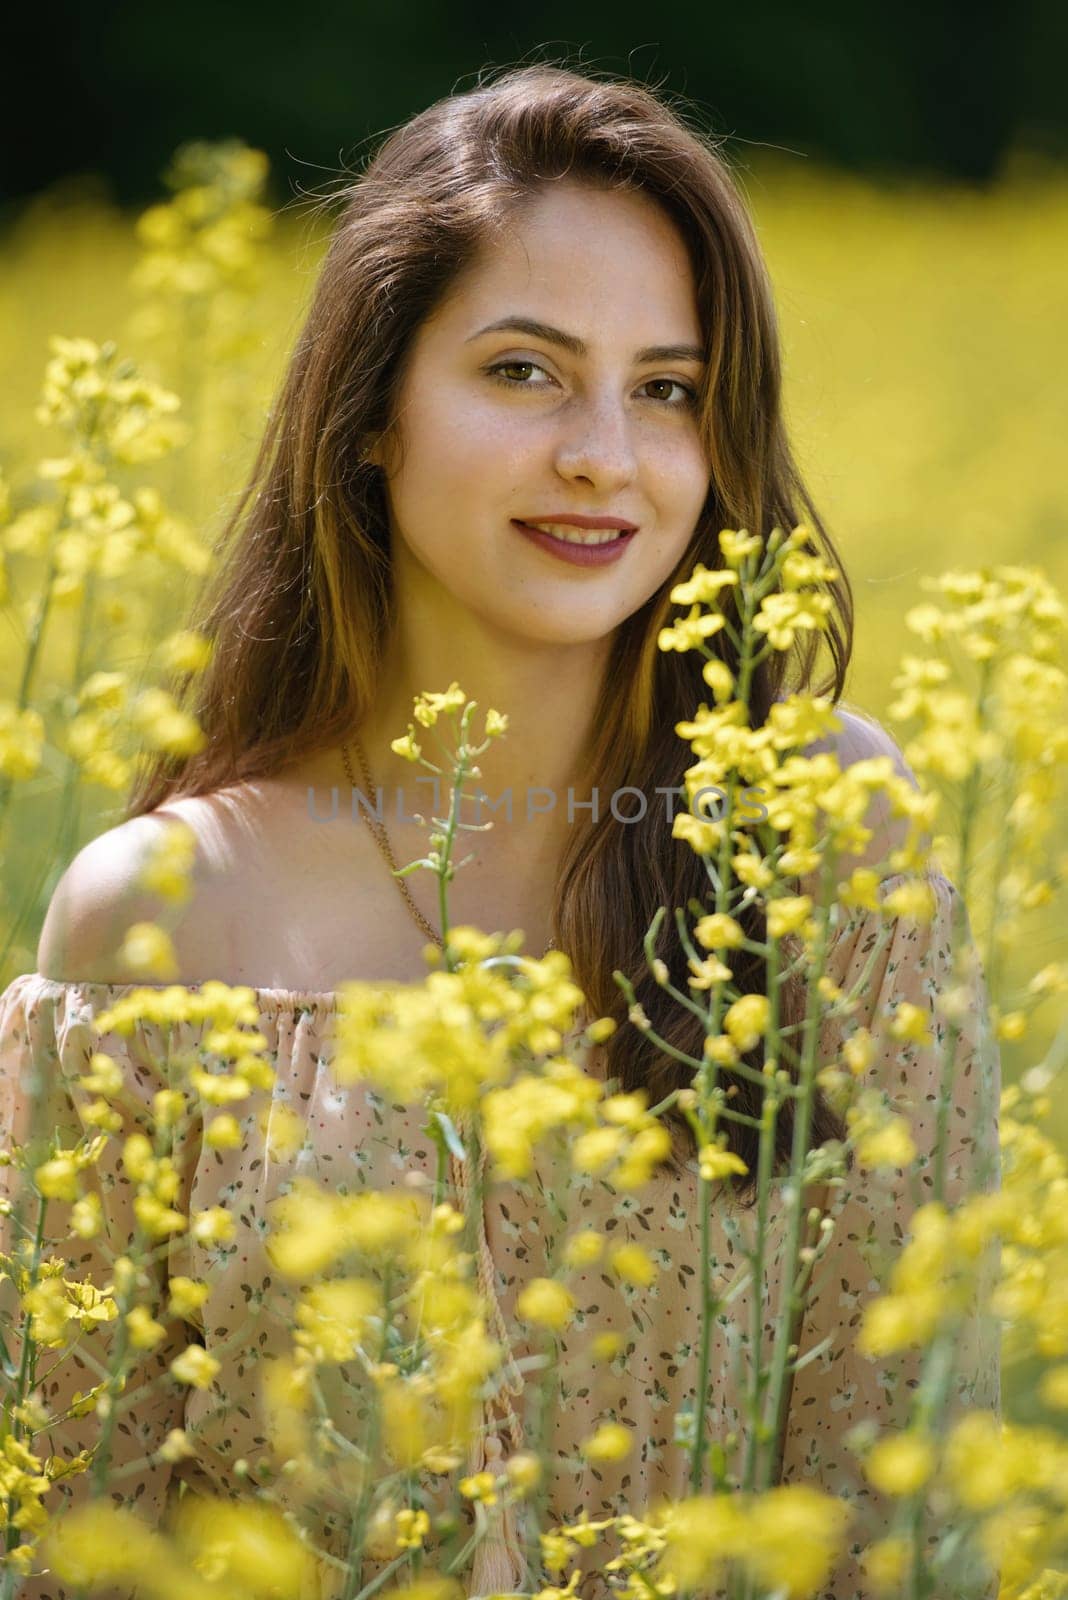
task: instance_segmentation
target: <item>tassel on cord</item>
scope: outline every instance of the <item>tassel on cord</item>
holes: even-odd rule
[[[506,1325],[497,1298],[494,1280],[494,1264],[486,1232],[484,1198],[477,1217],[477,1282],[489,1315],[489,1330],[505,1351],[504,1369],[498,1394],[483,1402],[483,1415],[469,1447],[467,1470],[470,1476],[486,1470],[498,1475],[503,1466],[502,1432],[508,1434],[513,1453],[523,1448],[523,1425],[510,1400],[523,1392],[525,1382],[514,1361]],[[496,1523],[476,1547],[470,1577],[473,1597],[520,1593],[528,1579],[528,1568],[513,1506],[498,1503]],[[469,1162],[462,1162],[450,1155],[453,1181],[464,1210],[474,1201]],[[484,1197],[485,1152],[480,1144],[478,1185]],[[494,1414],[498,1408],[504,1413],[500,1420]]]

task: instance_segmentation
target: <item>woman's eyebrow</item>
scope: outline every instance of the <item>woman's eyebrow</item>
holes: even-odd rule
[[[587,354],[587,344],[580,338],[537,320],[517,315],[508,315],[471,334],[465,342],[470,342],[490,332],[505,331],[517,331],[561,347],[577,357]],[[706,359],[702,347],[689,343],[680,343],[646,347],[636,352],[635,359],[637,363],[672,360],[680,360],[704,363]]]

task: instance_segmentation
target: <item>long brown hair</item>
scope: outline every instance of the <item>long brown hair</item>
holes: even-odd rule
[[[414,335],[490,235],[542,183],[566,175],[604,187],[638,189],[660,203],[690,248],[709,363],[699,413],[711,465],[707,500],[678,568],[660,592],[618,628],[603,683],[587,769],[592,791],[679,789],[693,754],[674,728],[708,698],[699,652],[660,652],[656,637],[676,612],[668,592],[700,562],[721,566],[717,532],[727,527],[761,534],[805,522],[841,578],[821,586],[833,601],[826,639],[803,633],[793,653],[773,652],[753,673],[750,722],[760,727],[775,699],[791,689],[842,696],[852,645],[852,590],[792,457],[783,421],[778,330],[769,277],[745,203],[716,141],[643,85],[539,63],[520,66],[434,104],[388,135],[363,172],[340,188],[341,214],[247,485],[218,542],[219,562],[190,620],[215,642],[209,669],[174,686],[207,735],[203,750],[188,758],[155,757],[140,770],[127,805],[126,817],[145,814],[174,796],[199,794],[271,774],[301,755],[338,745],[362,723],[372,703],[392,606],[388,509],[383,475],[364,456],[390,426],[404,361]],[[605,1047],[607,1071],[626,1091],[645,1085],[654,1104],[691,1075],[627,1020],[627,1001],[611,974],[625,973],[654,1028],[676,1048],[701,1056],[702,1023],[660,989],[647,970],[642,940],[659,905],[669,907],[657,942],[674,984],[686,993],[687,964],[674,922],[674,908],[706,901],[710,880],[690,844],[673,839],[666,806],[649,804],[644,818],[620,826],[610,814],[576,829],[560,864],[554,911],[555,943],[569,954],[593,1015],[612,1015],[621,1024]],[[751,1170],[733,1185],[736,1198],[754,1194],[757,1130],[725,1120],[730,1144]],[[820,1096],[815,1104],[810,1144],[845,1135],[840,1121]],[[777,1120],[776,1165],[790,1162],[794,1102],[786,1100]],[[745,993],[764,989],[762,961],[736,958],[734,979]],[[757,1116],[764,1090],[735,1076],[734,1107]],[[682,1115],[671,1114],[677,1156],[693,1142]],[[764,935],[764,912],[756,905],[742,919],[755,939]],[[816,659],[825,642],[831,657],[826,677],[813,687]],[[800,993],[782,996],[782,1021],[796,1016]],[[732,647],[722,631],[716,645],[732,667]],[[744,1058],[761,1067],[761,1049]]]

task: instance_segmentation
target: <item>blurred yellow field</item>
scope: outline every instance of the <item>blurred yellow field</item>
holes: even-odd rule
[[[856,586],[859,628],[853,695],[877,711],[886,698],[885,660],[902,643],[900,615],[918,596],[919,576],[961,562],[1036,561],[1058,582],[1067,567],[1068,492],[1062,457],[1068,410],[1064,370],[1067,287],[1062,267],[1068,236],[1068,179],[1055,172],[1011,176],[989,192],[901,184],[893,187],[766,160],[741,174],[776,284],[786,360],[786,387],[795,443],[818,504],[840,544]],[[138,333],[137,303],[128,281],[140,253],[131,218],[79,189],[40,198],[0,247],[0,296],[6,380],[0,406],[0,461],[16,486],[38,455],[54,447],[33,417],[50,333],[114,339],[155,377],[178,390],[194,417],[206,402],[210,414],[191,449],[167,464],[182,510],[210,534],[239,485],[319,262],[325,222],[294,207],[277,214],[271,239],[256,251],[261,281],[250,304],[251,347],[241,362],[239,389],[222,435],[211,391],[222,375],[197,370],[194,344],[161,352]]]

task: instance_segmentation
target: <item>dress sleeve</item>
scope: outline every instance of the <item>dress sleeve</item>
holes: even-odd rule
[[[99,1289],[111,1284],[114,1260],[129,1250],[135,1234],[133,1187],[119,1167],[124,1140],[135,1130],[151,1134],[151,1097],[161,1087],[160,1052],[165,1049],[166,1031],[154,1025],[140,1026],[130,1037],[96,1035],[91,1025],[103,985],[60,984],[33,974],[16,978],[0,997],[0,1126],[4,1148],[25,1144],[56,1127],[63,1147],[71,1148],[83,1133],[90,1139],[101,1131],[81,1116],[97,1096],[77,1083],[96,1051],[106,1052],[121,1068],[128,1097],[112,1097],[123,1125],[109,1136],[99,1161],[79,1175],[84,1192],[99,1192],[104,1226],[89,1240],[71,1230],[72,1202],[50,1199],[46,1216],[43,1256],[64,1259],[66,1281],[89,1281]],[[173,1468],[167,1461],[150,1462],[170,1430],[182,1426],[186,1390],[167,1371],[169,1362],[189,1344],[185,1324],[166,1317],[164,1264],[155,1269],[149,1309],[169,1331],[152,1353],[142,1355],[117,1402],[118,1415],[113,1434],[109,1485],[112,1501],[128,1505],[152,1526],[161,1520]],[[82,1393],[101,1381],[119,1324],[116,1319],[80,1333],[73,1351],[41,1349],[37,1358],[37,1393],[52,1416],[61,1416]],[[101,1421],[91,1412],[37,1434],[30,1447],[42,1462],[52,1455],[66,1460],[93,1446],[100,1436]],[[89,1472],[58,1480],[44,1496],[43,1508],[50,1517],[88,1499]],[[0,1280],[0,1307],[8,1348],[16,1365],[22,1357],[22,1320],[13,1283]],[[22,1196],[19,1234],[6,1206],[0,1209],[0,1250],[10,1255],[16,1240],[35,1228],[37,1197],[31,1190]],[[68,1600],[64,1587],[49,1575],[25,1577],[17,1591],[21,1600]],[[0,1197],[18,1207],[24,1183],[15,1166],[0,1166]]]
[[[849,1502],[855,1513],[845,1553],[822,1600],[867,1600],[874,1593],[856,1559],[861,1548],[888,1533],[894,1502],[873,1488],[845,1437],[853,1426],[870,1418],[880,1435],[905,1428],[923,1354],[914,1350],[874,1361],[856,1350],[855,1341],[866,1305],[883,1291],[888,1273],[911,1232],[912,1212],[932,1198],[939,1087],[948,1021],[935,1004],[948,988],[966,984],[967,994],[958,1016],[948,1123],[945,1200],[950,1211],[974,1191],[1000,1188],[999,1140],[1000,1056],[990,1017],[985,977],[979,960],[972,962],[970,979],[953,978],[954,921],[960,912],[964,948],[973,945],[970,924],[956,888],[935,870],[927,876],[936,906],[931,923],[869,911],[854,913],[837,932],[826,968],[833,981],[847,991],[858,981],[877,946],[873,969],[847,1033],[854,1024],[868,1026],[875,1040],[874,1055],[859,1084],[883,1092],[893,1110],[907,1119],[917,1153],[909,1167],[853,1168],[829,1203],[835,1223],[830,1246],[814,1273],[800,1341],[800,1357],[830,1336],[830,1346],[795,1373],[785,1443],[783,1481],[806,1481]],[[966,1323],[958,1344],[948,1411],[950,1423],[972,1407],[1000,1413],[999,1337],[984,1286],[977,1311]],[[886,1020],[905,1001],[920,1009],[930,1044],[890,1038]],[[928,1527],[928,1548],[933,1548],[944,1531]],[[882,899],[903,878],[884,878]]]

